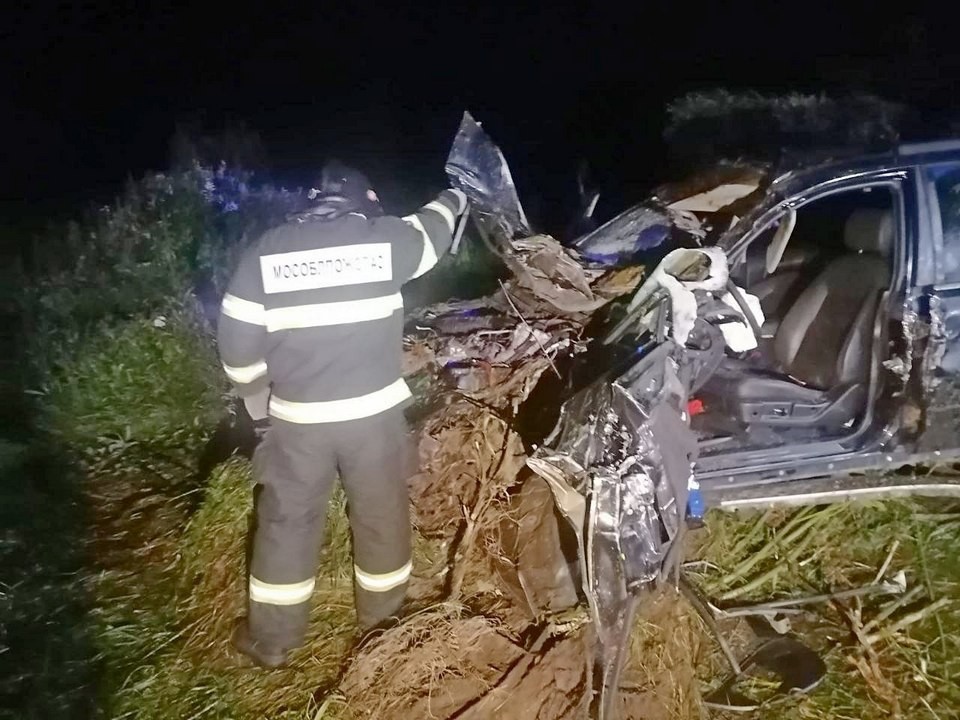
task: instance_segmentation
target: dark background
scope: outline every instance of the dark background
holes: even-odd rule
[[[324,158],[332,154],[364,166],[388,200],[413,200],[444,181],[442,164],[463,109],[470,109],[503,148],[532,215],[553,217],[572,199],[577,160],[588,157],[604,184],[626,195],[662,178],[664,107],[669,100],[687,91],[720,87],[774,92],[875,92],[932,114],[952,113],[960,95],[960,27],[945,3],[891,10],[876,2],[838,3],[631,3],[631,10],[545,3],[530,9],[518,3],[398,3],[389,9],[377,3],[287,3],[275,1],[252,4],[102,3],[36,3],[5,11],[1,36],[4,152],[0,184],[4,225],[27,222],[109,199],[129,176],[167,167],[176,124],[211,133],[242,124],[259,133],[267,153],[270,179],[293,187],[309,181]]]

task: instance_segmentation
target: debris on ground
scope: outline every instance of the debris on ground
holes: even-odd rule
[[[452,717],[477,720],[494,717],[527,717],[542,720],[573,720],[584,716],[588,678],[586,661],[588,657],[581,633],[553,637],[546,628],[525,646],[524,640],[487,617],[465,614],[462,609],[448,604],[410,616],[400,626],[386,631],[360,646],[339,687],[357,717],[392,719],[426,717],[444,720]]]
[[[445,566],[419,581],[418,603],[442,603],[443,610],[422,610],[357,651],[347,668],[340,690],[370,716],[487,717],[522,686],[533,717],[560,718],[589,707],[599,717],[614,717],[635,608],[657,578],[663,579],[679,558],[693,449],[684,409],[697,374],[710,365],[684,349],[708,295],[727,286],[726,258],[720,250],[675,250],[649,278],[626,309],[627,321],[653,328],[656,304],[669,297],[674,305],[673,337],[648,348],[640,364],[609,382],[592,383],[560,409],[559,424],[542,447],[521,436],[516,421],[521,408],[545,373],[563,381],[559,366],[587,351],[587,328],[601,307],[637,289],[644,273],[636,264],[594,264],[548,236],[530,234],[505,162],[469,115],[451,152],[451,177],[469,195],[478,226],[511,273],[498,292],[477,300],[448,302],[421,309],[408,318],[404,365],[421,394],[415,426],[421,470],[409,482],[415,524],[421,536],[441,541],[447,553]],[[666,210],[687,230],[699,231],[694,211],[720,209],[757,190],[759,181],[737,169],[739,183],[720,184],[716,193],[698,187],[688,200]],[[492,654],[481,672],[472,653],[486,644]],[[566,692],[542,695],[563,676],[570,686]],[[471,613],[449,611],[450,604],[469,606]],[[567,669],[543,672],[553,660]],[[454,648],[442,661],[434,653]],[[590,612],[578,610],[583,597]],[[431,677],[409,677],[422,670]]]

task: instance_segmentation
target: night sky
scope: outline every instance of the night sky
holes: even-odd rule
[[[128,176],[167,166],[170,139],[179,121],[213,132],[240,122],[259,132],[268,153],[272,177],[291,186],[307,181],[328,154],[361,164],[387,191],[403,185],[413,195],[443,182],[442,163],[463,109],[469,108],[504,148],[525,198],[549,208],[571,193],[578,158],[588,157],[606,183],[654,182],[663,160],[662,134],[665,102],[689,90],[720,87],[763,91],[873,91],[931,112],[960,102],[960,50],[956,22],[946,10],[926,12],[915,2],[898,15],[873,2],[818,7],[808,3],[755,3],[759,9],[732,9],[734,3],[629,3],[639,8],[628,12],[546,3],[522,10],[519,3],[405,3],[386,10],[377,3],[270,3],[220,5],[209,3],[34,3],[6,10],[1,32],[4,154],[0,191],[6,220],[45,208],[109,198]]]

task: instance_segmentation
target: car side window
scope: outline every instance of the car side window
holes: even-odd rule
[[[960,283],[960,164],[932,166],[928,171],[929,177],[933,184],[938,204],[942,230],[943,248],[941,263],[944,283]]]

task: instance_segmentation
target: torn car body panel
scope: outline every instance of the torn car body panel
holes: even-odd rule
[[[445,169],[452,186],[464,192],[470,204],[472,217],[487,235],[500,241],[532,235],[529,224],[519,200],[514,182],[508,166],[498,146],[492,142],[487,134],[469,112],[465,112],[448,157]]]
[[[591,262],[607,265],[627,264],[636,261],[637,257],[664,246],[671,247],[709,244],[765,198],[764,190],[769,180],[767,167],[742,164],[723,163],[685,182],[668,184],[658,187],[649,199],[621,213],[593,231],[574,240],[571,245],[582,257]]]
[[[922,428],[917,442],[919,451],[936,451],[956,445],[960,436],[960,291],[935,292],[929,299],[929,321],[926,326],[927,336],[921,367],[922,408],[923,408]]]
[[[682,536],[692,482],[692,469],[697,450],[696,437],[690,428],[687,408],[691,389],[698,385],[697,371],[705,367],[686,358],[688,341],[699,315],[698,308],[712,304],[710,289],[721,289],[727,280],[725,256],[703,249],[672,252],[640,290],[627,312],[637,326],[633,333],[620,335],[630,349],[636,336],[656,336],[657,310],[646,311],[647,301],[659,297],[658,305],[670,304],[673,320],[669,338],[637,349],[622,370],[612,369],[561,404],[557,426],[528,460],[528,466],[547,480],[579,541],[581,564],[581,585],[591,611],[598,642],[598,684],[601,689],[597,717],[610,717],[634,609],[639,595],[670,568],[669,558]],[[690,276],[694,258],[709,270]],[[677,307],[692,300],[693,309]],[[607,336],[613,342],[620,330]]]

